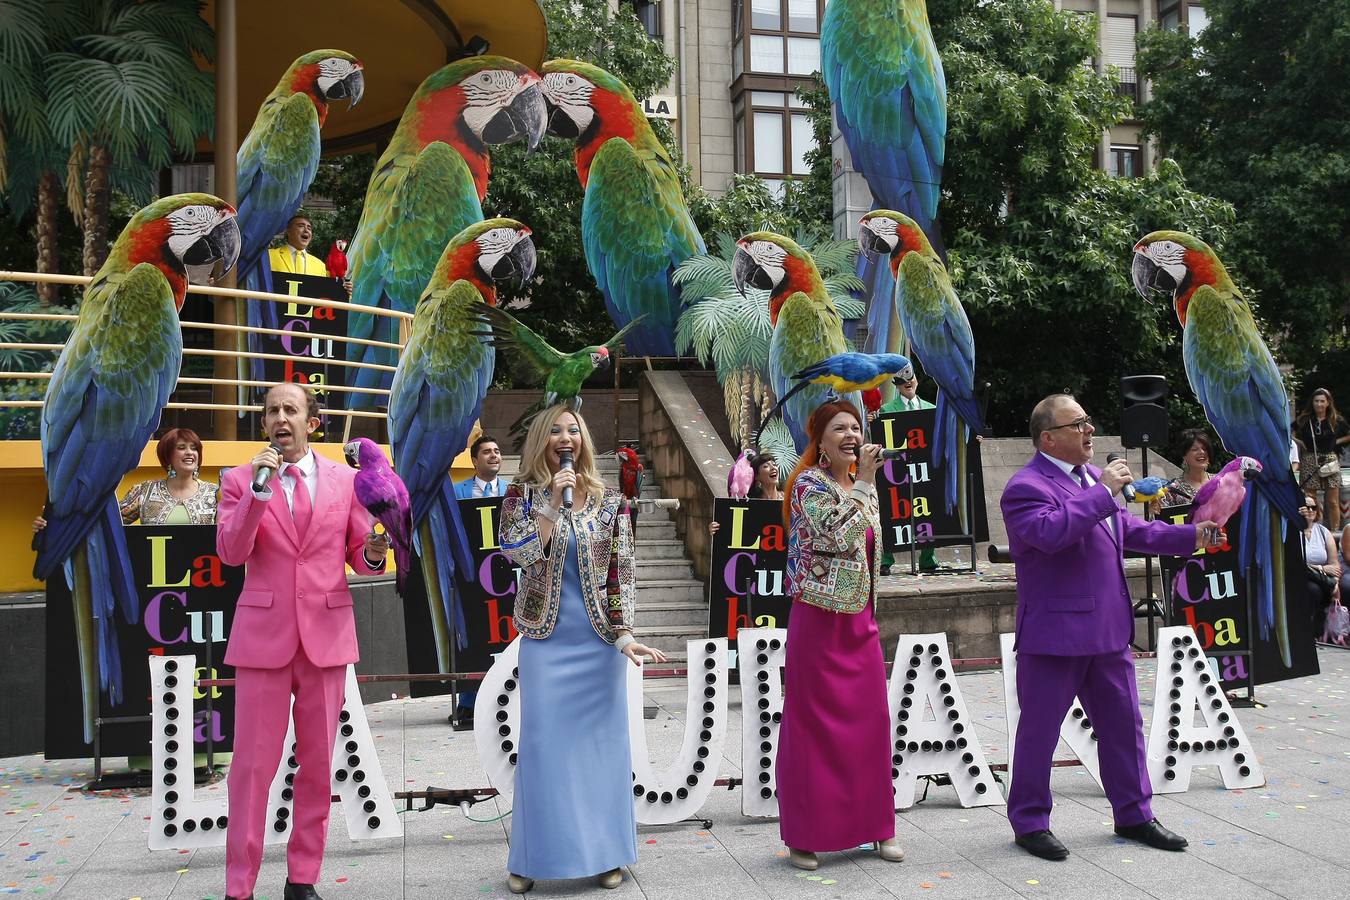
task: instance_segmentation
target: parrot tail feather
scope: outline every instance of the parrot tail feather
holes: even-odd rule
[[[1270,528],[1271,576],[1273,580],[1272,601],[1276,640],[1282,662],[1286,668],[1292,668],[1292,661],[1288,622],[1288,607],[1285,578],[1285,549],[1284,542],[1287,526],[1277,510],[1273,508],[1269,511],[1268,520]]]
[[[462,603],[456,585],[456,572],[466,580],[472,580],[472,563],[466,566],[459,563],[454,549],[456,542],[455,530],[462,536],[463,527],[458,515],[457,502],[452,496],[447,503],[443,495],[439,502],[434,504],[428,514],[426,524],[430,527],[432,543],[435,550],[433,555],[438,592],[450,630],[449,637],[453,639],[458,650],[467,647],[466,621]]]
[[[810,380],[801,380],[785,393],[762,419],[759,426],[754,435],[751,446],[759,448],[762,433],[765,427],[794,395],[812,385]],[[797,432],[793,430],[794,441],[797,437]],[[799,451],[804,445],[804,441],[799,447]]]
[[[99,660],[99,643],[95,633],[96,626],[85,545],[80,545],[65,566],[65,574],[71,590],[72,611],[77,643],[79,673],[82,703],[82,715],[84,739],[86,743],[93,743],[94,721],[98,714],[100,691]]]
[[[436,551],[429,518],[418,529],[416,543],[418,547],[437,659],[438,671],[443,673],[450,672],[449,651],[450,627],[440,589]]]

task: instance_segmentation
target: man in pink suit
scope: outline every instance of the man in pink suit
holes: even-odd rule
[[[1062,722],[1077,695],[1096,730],[1102,779],[1114,812],[1115,833],[1159,849],[1182,850],[1188,841],[1162,827],[1152,815],[1150,782],[1130,644],[1134,630],[1133,610],[1124,572],[1124,550],[1185,557],[1204,545],[1210,522],[1185,525],[1146,523],[1116,505],[1115,496],[1133,479],[1125,459],[1109,462],[1104,470],[1088,465],[1093,456],[1093,422],[1071,395],[1058,393],[1040,402],[1031,413],[1030,434],[1038,452],[1009,482],[1000,501],[1016,569],[1018,600],[1016,621],[1017,689],[1021,715],[1015,738],[1015,768],[1008,796],[1008,814],[1018,845],[1042,859],[1063,860],[1070,852],[1049,830],[1051,762]]]
[[[311,392],[296,383],[283,383],[270,388],[263,403],[263,430],[280,452],[270,447],[257,454],[249,467],[233,467],[222,480],[218,511],[217,553],[227,565],[246,565],[245,581],[238,602],[224,662],[236,668],[236,718],[233,762],[228,776],[227,896],[250,899],[261,864],[269,787],[280,762],[294,694],[295,752],[299,767],[295,780],[285,900],[319,900],[313,886],[320,873],[330,807],[331,758],[344,694],[346,665],[359,660],[352,602],[344,565],[363,575],[381,572],[389,548],[386,537],[372,535],[372,518],[353,496],[354,471],[313,453],[307,439],[320,423],[318,403]],[[263,467],[275,473],[262,490],[254,490],[254,478]]]

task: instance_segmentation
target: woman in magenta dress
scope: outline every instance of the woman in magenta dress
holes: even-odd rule
[[[865,443],[860,412],[848,401],[832,401],[817,408],[808,422],[809,442],[786,486],[784,503],[789,539],[787,569],[788,593],[794,599],[786,644],[784,703],[776,765],[781,835],[795,867],[816,870],[818,852],[847,850],[874,841],[883,860],[900,861],[905,855],[896,840],[890,750],[890,725],[885,668],[874,611],[874,588],[878,574],[875,547],[880,525],[874,477],[880,461],[880,446]]]

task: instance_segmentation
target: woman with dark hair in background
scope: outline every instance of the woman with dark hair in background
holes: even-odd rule
[[[887,681],[874,606],[880,522],[875,477],[881,458],[881,447],[865,442],[861,413],[851,402],[839,400],[820,405],[807,421],[810,440],[784,490],[784,519],[788,529],[787,593],[793,601],[786,644],[784,699],[777,767],[781,835],[795,867],[810,870],[818,868],[817,852],[846,850],[875,841],[881,858],[897,862],[905,856],[895,837]]]
[[[1178,446],[1182,474],[1168,486],[1154,506],[1154,514],[1161,507],[1192,503],[1197,492],[1210,478],[1209,466],[1213,459],[1212,443],[1206,428],[1191,428],[1183,431],[1180,436]]]
[[[748,498],[755,499],[781,500],[782,495],[779,488],[780,467],[775,456],[771,453],[766,451],[761,453],[755,458],[753,482],[748,492]]]
[[[1311,394],[1309,402],[1294,423],[1294,436],[1300,447],[1299,475],[1302,489],[1314,497],[1319,491],[1323,493],[1326,526],[1334,532],[1340,528],[1340,466],[1338,454],[1342,446],[1350,442],[1350,423],[1339,415],[1330,391],[1325,388],[1317,388]]]

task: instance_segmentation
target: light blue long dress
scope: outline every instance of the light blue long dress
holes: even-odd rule
[[[552,633],[545,639],[522,638],[519,654],[521,717],[508,869],[511,873],[538,880],[588,877],[637,862],[636,826],[631,783],[631,760],[626,699],[626,658],[597,635],[585,610],[575,543],[569,541],[557,621]]]

